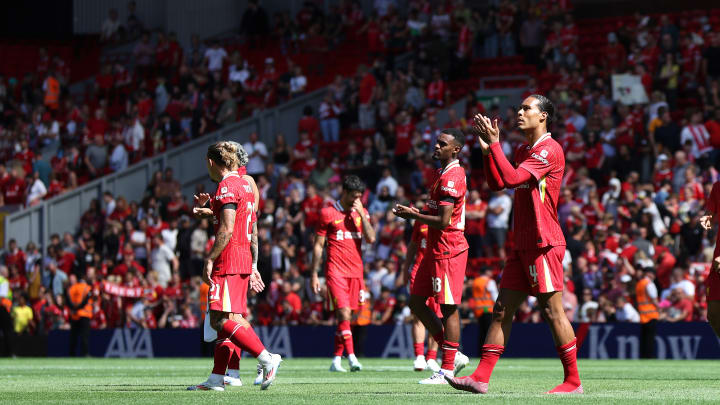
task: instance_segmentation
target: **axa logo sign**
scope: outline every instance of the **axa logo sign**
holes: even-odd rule
[[[291,340],[289,330],[287,326],[280,326],[271,328],[266,326],[262,326],[254,328],[259,338],[265,345],[268,351],[274,353],[279,354],[285,358],[293,358]]]
[[[640,336],[633,334],[626,335],[613,333],[614,325],[592,325],[589,329],[587,338],[584,344],[589,346],[588,357],[592,359],[607,359],[611,358],[624,359],[639,359],[640,347]],[[697,358],[702,335],[667,335],[665,336],[655,336],[655,346],[658,359],[693,359]]]
[[[104,357],[139,358],[137,357],[154,358],[151,333],[149,329],[115,329],[113,335],[107,348]]]
[[[396,324],[391,335],[386,344],[381,356],[383,358],[391,357],[406,358],[410,358],[414,357],[414,352],[413,341],[411,333],[411,328],[409,324]]]

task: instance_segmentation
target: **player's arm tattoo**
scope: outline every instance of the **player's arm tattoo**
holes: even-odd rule
[[[212,248],[207,258],[212,261],[216,260],[227,245],[231,239],[234,227],[236,215],[236,209],[223,209],[222,213],[216,234],[216,238]]]
[[[376,239],[376,235],[374,227],[365,214],[361,214],[360,217],[361,217],[362,229],[363,236],[368,243],[373,244]]]
[[[258,236],[257,223],[255,222],[253,226],[250,243],[250,249],[252,260],[252,268],[255,269],[257,268],[258,254]]]
[[[324,247],[326,236],[315,235],[315,241],[313,249],[313,254],[311,266],[311,270],[313,274],[317,274],[319,270],[320,264],[322,257],[323,245]]]

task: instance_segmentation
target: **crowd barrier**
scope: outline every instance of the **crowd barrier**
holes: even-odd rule
[[[90,337],[90,355],[97,357],[198,357],[203,355],[202,329],[109,329],[92,331]],[[579,357],[593,359],[638,359],[640,350],[640,324],[610,323],[606,324],[574,324],[578,339]],[[691,322],[687,323],[659,323],[657,327],[656,345],[656,357],[660,359],[720,359],[720,342],[707,323]],[[281,353],[285,358],[300,357],[331,357],[335,328],[327,326],[278,326],[255,328],[260,338],[271,352]],[[413,358],[413,344],[409,325],[398,325],[368,326],[362,348],[366,357],[392,357]],[[544,324],[513,324],[512,335],[503,357],[546,358],[556,358],[556,350],[548,327]],[[69,331],[50,331],[47,341],[47,356],[67,356],[69,352]],[[472,358],[478,357],[478,342],[479,328],[475,323],[462,328],[461,350]]]

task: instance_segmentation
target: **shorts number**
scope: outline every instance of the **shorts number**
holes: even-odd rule
[[[533,278],[533,282],[536,283],[537,283],[537,272],[536,265],[530,265],[529,268],[529,273]]]
[[[438,294],[441,290],[442,285],[441,280],[439,277],[431,277],[433,287],[433,291]]]
[[[218,301],[220,296],[220,286],[217,284],[212,283],[209,290],[209,300],[212,301]]]
[[[365,292],[364,290],[360,290],[359,293],[359,303],[361,303],[361,304],[365,302]]]

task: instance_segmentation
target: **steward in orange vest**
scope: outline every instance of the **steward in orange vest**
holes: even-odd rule
[[[54,76],[52,70],[48,75],[43,85],[43,90],[45,91],[44,100],[44,104],[48,109],[52,110],[56,110],[59,108],[60,88],[60,83]]]
[[[655,278],[655,273],[654,269],[645,269],[643,278],[638,281],[635,291],[638,310],[641,322],[641,329],[640,352],[641,358],[655,358],[655,339],[657,322],[659,316],[657,302],[658,293],[654,282]]]
[[[69,276],[70,287],[67,292],[67,301],[71,311],[71,317],[70,346],[69,350],[70,356],[76,356],[77,341],[79,337],[81,340],[81,348],[80,355],[84,356],[88,355],[90,324],[90,320],[93,314],[92,289],[82,278],[78,281],[74,273]]]

